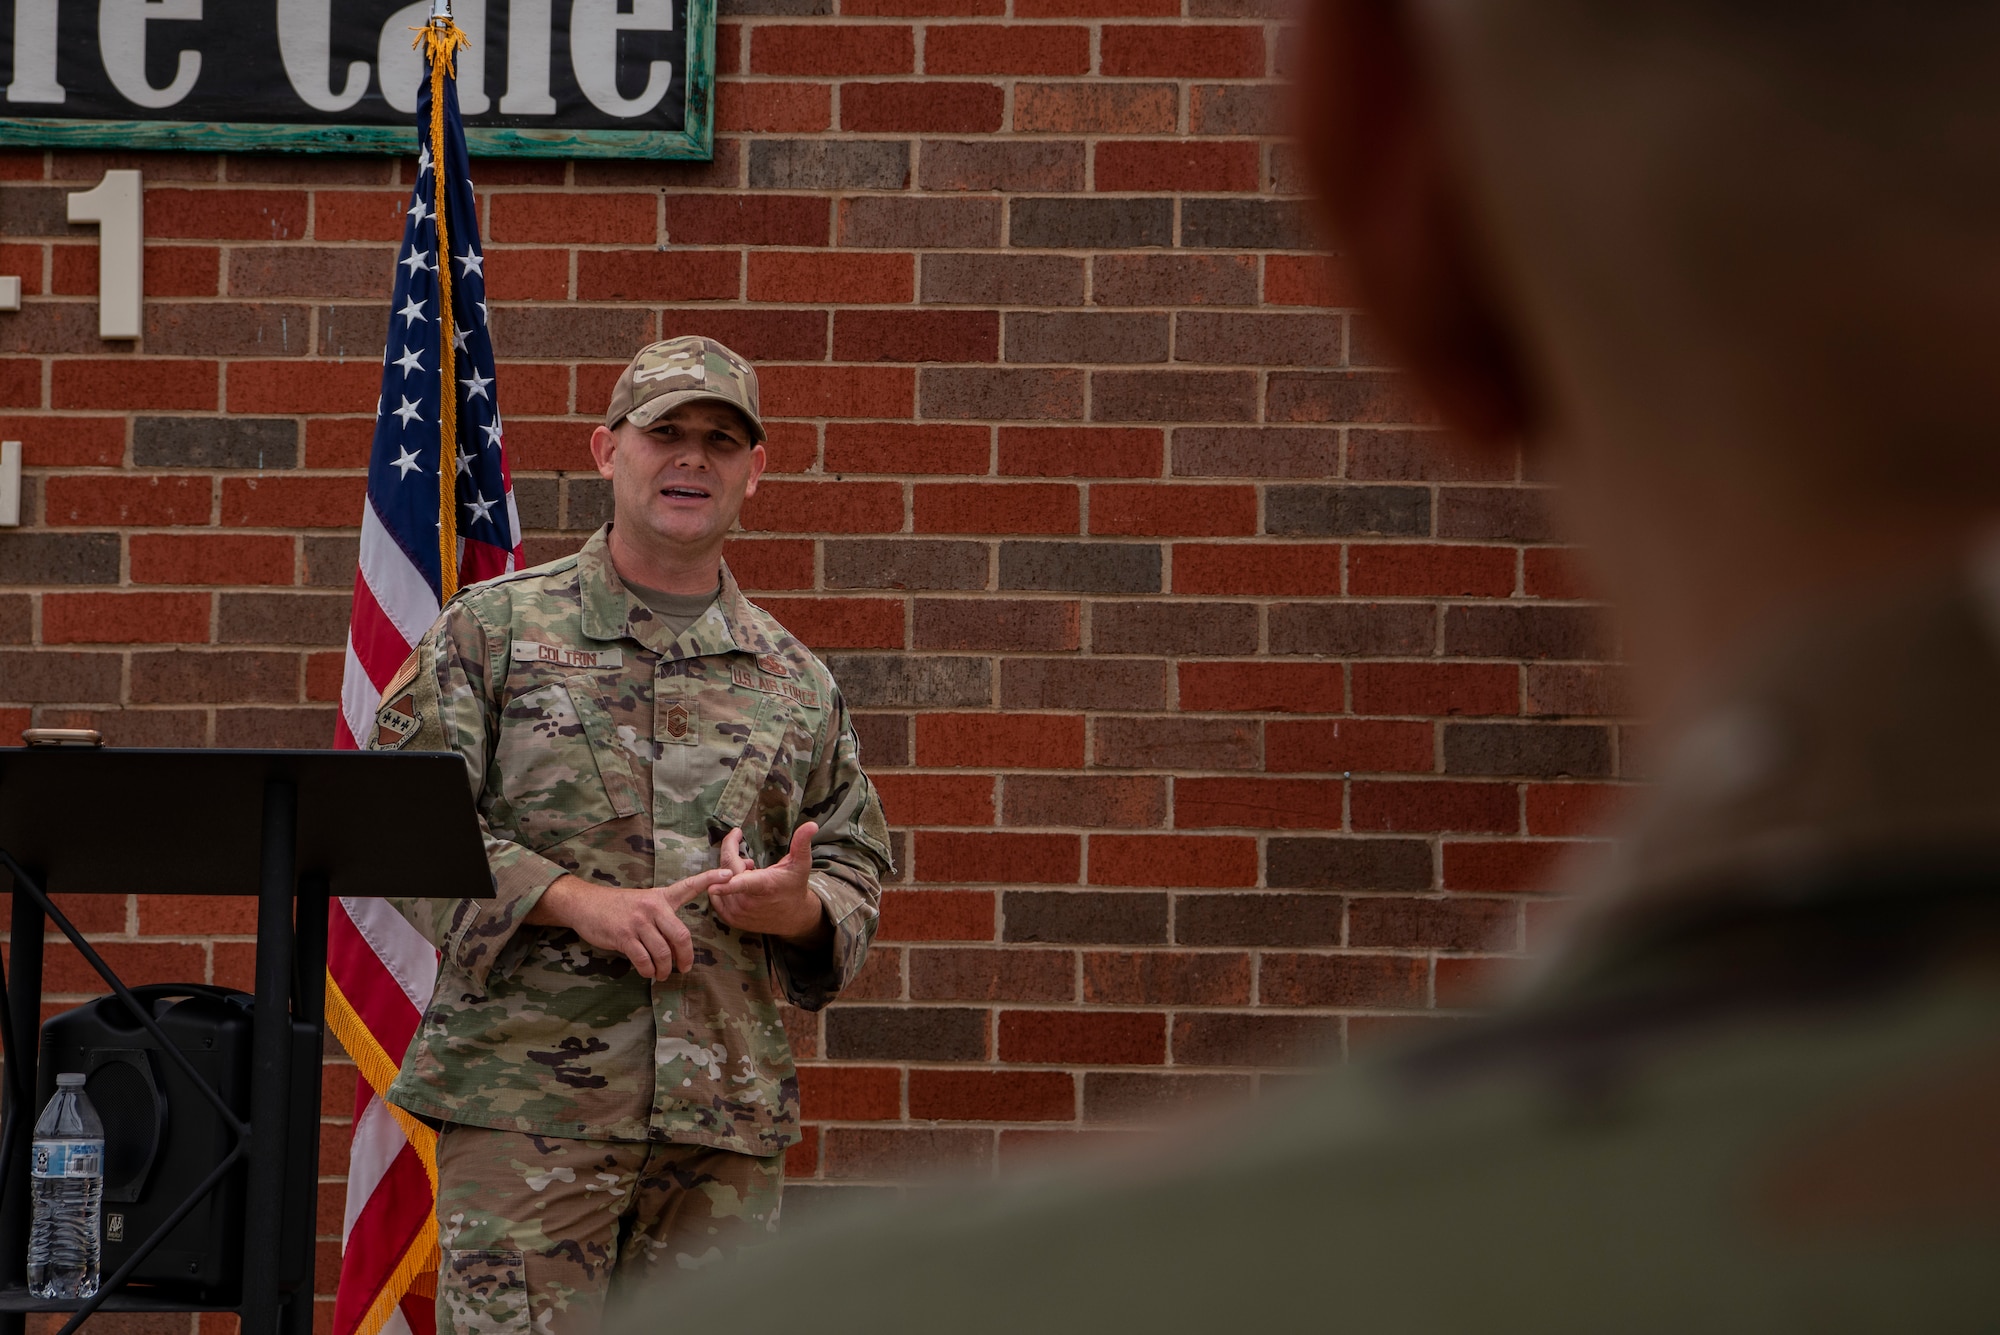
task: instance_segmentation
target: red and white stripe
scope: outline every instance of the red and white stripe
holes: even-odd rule
[[[394,1281],[435,1210],[430,1173],[419,1150],[360,1064],[343,1231],[342,1269],[334,1325],[335,1335],[434,1335],[432,1300],[420,1290],[405,1293],[373,1330],[362,1329],[379,1296]],[[399,913],[377,898],[341,898],[330,908],[328,975],[387,1063],[377,1060],[377,1078],[406,1052],[436,983],[436,950]],[[355,750],[372,728],[381,691],[440,613],[435,591],[386,530],[372,503],[364,501],[359,560],[335,745]],[[461,583],[468,584],[519,568],[522,554],[474,541],[460,542]],[[505,498],[513,534],[519,530],[510,478]]]

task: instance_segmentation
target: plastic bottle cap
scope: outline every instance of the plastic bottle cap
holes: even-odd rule
[[[60,1088],[82,1087],[87,1079],[83,1073],[61,1073],[56,1078],[56,1084]]]

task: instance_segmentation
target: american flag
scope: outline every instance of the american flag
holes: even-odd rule
[[[368,480],[336,746],[353,750],[372,730],[380,693],[458,587],[518,568],[523,561],[518,517],[504,455],[473,188],[450,63],[455,31],[442,19],[426,35],[434,66],[440,53],[448,70],[424,80],[417,113],[421,151],[393,283],[392,306]],[[436,1259],[434,1144],[430,1130],[381,1099],[430,999],[438,967],[434,950],[401,916],[377,899],[339,899],[329,911],[328,1019],[359,1068],[334,1335],[433,1335]],[[454,566],[445,568],[442,498],[449,496],[455,512]],[[442,430],[447,390],[454,395],[455,431],[448,442]]]

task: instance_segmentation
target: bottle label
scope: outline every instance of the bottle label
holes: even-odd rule
[[[32,1175],[37,1178],[89,1177],[100,1176],[102,1171],[103,1145],[102,1140],[37,1140],[32,1146]]]

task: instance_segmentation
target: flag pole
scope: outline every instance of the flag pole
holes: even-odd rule
[[[470,43],[452,20],[450,0],[433,0],[431,16],[414,44],[424,47],[428,63],[431,95],[429,134],[434,182],[434,208],[438,247],[440,371],[439,534],[441,601],[447,601],[457,592],[459,571],[456,493],[457,457],[457,416],[452,288],[447,213],[447,191],[444,187],[445,139],[444,97],[447,78],[455,78],[453,66],[457,48]]]

